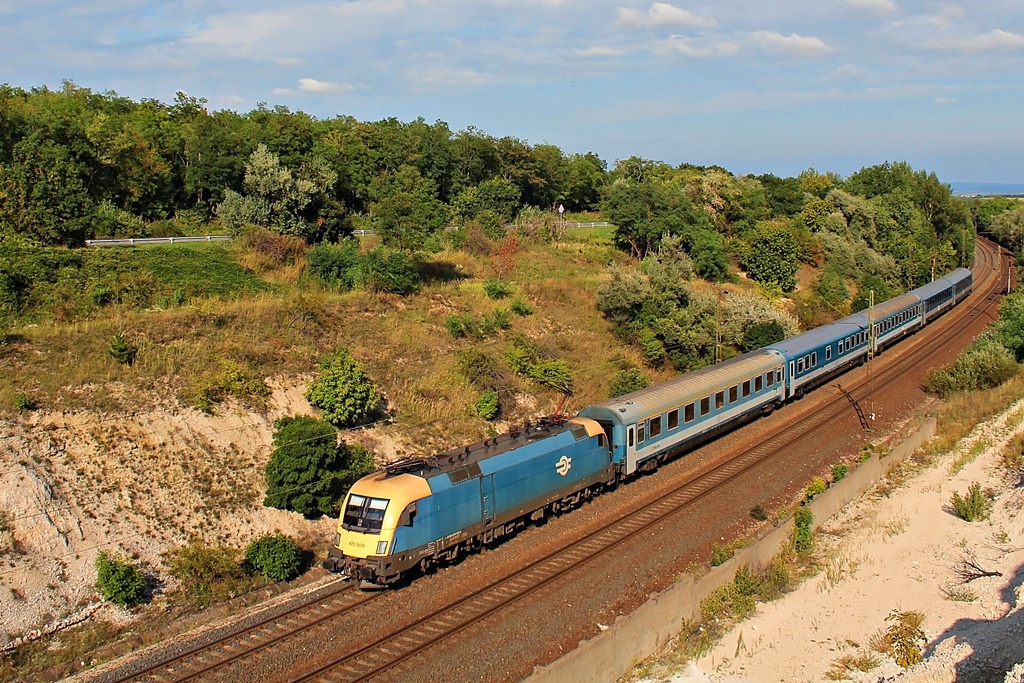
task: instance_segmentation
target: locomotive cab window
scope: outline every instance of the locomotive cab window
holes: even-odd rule
[[[679,423],[679,413],[678,409],[674,409],[676,410],[669,411],[667,415],[667,426],[668,430],[672,430],[678,427]]]
[[[381,529],[385,511],[389,502],[387,499],[374,498],[351,494],[345,510],[342,522],[343,529],[368,533],[378,533]]]

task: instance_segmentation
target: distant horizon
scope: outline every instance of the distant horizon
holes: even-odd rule
[[[953,194],[958,196],[971,195],[1014,196],[1020,195],[1024,196],[1024,183],[991,182],[960,181],[948,182],[952,190]]]

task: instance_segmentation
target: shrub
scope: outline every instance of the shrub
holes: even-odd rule
[[[512,289],[508,284],[500,280],[493,278],[489,278],[483,282],[484,291],[489,298],[495,300],[501,299],[511,295]]]
[[[493,388],[493,383],[501,380],[502,374],[496,359],[480,348],[473,347],[459,352],[456,366],[460,373],[472,384],[481,384],[488,388]]]
[[[573,388],[573,375],[565,360],[544,360],[536,363],[531,366],[528,373],[530,378],[541,384],[561,393],[571,393]]]
[[[982,337],[962,353],[952,364],[944,366],[931,374],[926,383],[927,390],[944,398],[958,392],[986,389],[1000,385],[1018,372],[1019,367],[1012,353],[1002,345],[987,337]]]
[[[119,363],[126,365],[132,365],[138,352],[138,348],[120,331],[113,336],[108,348],[108,354]]]
[[[531,306],[520,298],[515,298],[511,304],[511,311],[515,314],[523,317],[531,315],[534,312]]]
[[[806,488],[806,500],[812,500],[817,495],[824,493],[827,489],[827,485],[825,481],[822,477],[814,477]]]
[[[497,418],[499,411],[499,403],[497,391],[490,390],[483,393],[476,401],[474,405],[476,411],[479,416],[485,420],[491,421]]]
[[[712,566],[719,567],[734,556],[734,548],[730,545],[726,545],[712,544]]]
[[[189,405],[206,413],[212,413],[214,406],[230,396],[240,400],[254,400],[258,403],[271,393],[269,387],[263,379],[257,376],[255,372],[230,360],[222,360],[220,371],[216,374],[205,374],[193,380],[183,393],[183,397]]]
[[[111,555],[105,552],[100,552],[96,559],[95,564],[97,572],[97,584],[100,595],[105,599],[125,608],[141,603],[144,599],[147,582],[146,578],[142,571],[127,559],[119,555]]]
[[[267,492],[264,502],[265,506],[294,511],[309,517],[335,513],[340,499],[356,480],[374,469],[373,455],[357,444],[346,445],[337,443],[337,432],[331,425],[308,416],[282,418],[275,422],[274,449],[265,469]]]
[[[922,613],[915,611],[906,611],[895,610],[886,617],[886,622],[892,622],[885,634],[885,640],[888,645],[888,652],[900,667],[907,668],[923,661],[922,644],[926,642],[925,634],[921,628],[924,618]]]
[[[14,396],[13,405],[14,409],[20,412],[25,412],[33,410],[36,408],[36,404],[24,393],[20,393]]]
[[[758,503],[751,509],[749,514],[754,520],[762,522],[768,520],[768,514],[762,504]]]
[[[956,516],[968,522],[980,521],[985,519],[990,515],[991,502],[988,496],[982,491],[980,482],[973,482],[969,487],[966,497],[961,496],[958,492],[954,492],[951,501],[951,506]]]
[[[813,513],[806,507],[800,506],[794,512],[794,522],[795,524],[793,533],[794,543],[794,548],[799,555],[807,555],[811,553],[813,549],[813,533],[812,529],[813,519]]]
[[[627,368],[617,372],[613,378],[611,386],[609,390],[609,398],[615,398],[647,387],[651,384],[649,378],[637,368]]]
[[[743,336],[740,345],[742,350],[745,352],[753,351],[785,339],[785,330],[779,321],[770,321],[753,323],[746,326],[743,331]]]
[[[305,393],[305,398],[315,407],[320,409],[328,422],[339,428],[351,427],[360,423],[377,410],[380,403],[380,395],[376,386],[372,383],[360,364],[343,348],[339,349],[321,360],[318,374]]]
[[[467,336],[460,316],[452,315],[445,318],[445,326],[449,334],[454,338],[461,338]]]
[[[253,573],[261,575],[273,581],[287,581],[298,576],[302,567],[302,559],[301,552],[294,540],[283,534],[271,534],[262,536],[250,543],[245,552],[245,562],[247,570]]]
[[[849,467],[847,465],[840,463],[835,463],[832,467],[832,478],[834,482],[838,482],[845,478],[849,471]]]
[[[362,272],[363,285],[368,290],[378,292],[387,292],[402,295],[410,294],[418,290],[421,283],[421,277],[417,266],[405,252],[384,247],[379,247],[365,254],[363,259]]]
[[[359,253],[359,242],[355,239],[346,239],[336,246],[325,243],[318,244],[308,253],[307,258],[310,272],[317,278],[326,283],[342,289],[351,289],[360,280],[360,271],[361,257]]]
[[[194,541],[188,545],[171,550],[167,555],[165,561],[171,574],[178,579],[182,594],[189,605],[194,608],[202,608],[212,603],[237,596],[250,588],[252,582],[246,579],[245,572],[240,561],[238,550],[223,546],[209,547],[198,541]]]

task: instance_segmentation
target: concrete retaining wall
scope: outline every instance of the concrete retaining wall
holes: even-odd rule
[[[757,570],[767,566],[786,541],[793,523],[791,519],[750,545],[737,551],[734,557],[695,580],[691,575],[685,574],[671,587],[653,596],[634,612],[618,619],[609,629],[582,643],[578,648],[545,667],[540,667],[526,680],[530,683],[573,683],[585,681],[614,683],[637,663],[656,652],[681,630],[684,621],[693,621],[699,617],[701,601],[717,588],[733,579],[737,570],[745,565]],[[888,453],[881,456],[877,454],[855,467],[843,480],[815,498],[809,505],[814,515],[816,527],[867,491],[936,433],[935,419],[929,419],[921,428]]]

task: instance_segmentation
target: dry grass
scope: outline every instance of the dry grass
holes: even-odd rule
[[[935,438],[929,442],[928,447],[932,453],[940,454],[948,452],[979,423],[999,413],[1009,405],[1024,396],[1024,377],[1018,374],[999,387],[984,392],[970,392],[953,396],[942,404],[937,412],[938,428]]]

